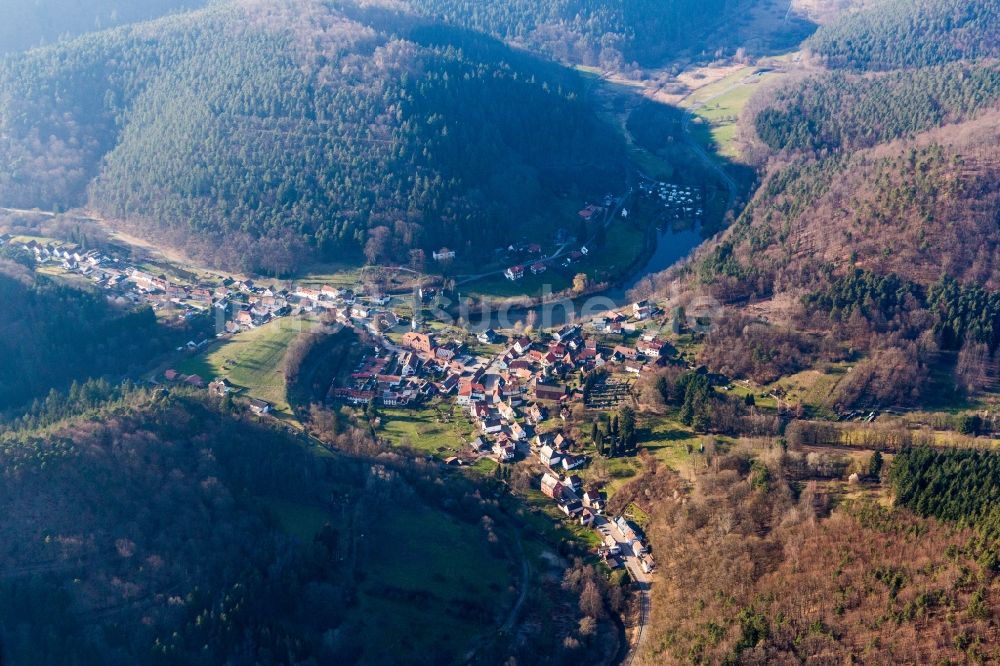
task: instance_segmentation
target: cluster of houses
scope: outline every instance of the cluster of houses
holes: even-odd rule
[[[612,522],[617,530],[623,537],[625,545],[631,555],[635,557],[644,573],[651,573],[655,567],[655,563],[642,535],[628,522],[624,516],[617,516]],[[620,541],[609,536],[605,538],[605,543],[599,550],[599,555],[607,562],[612,563],[611,558],[616,558],[622,555]]]
[[[553,442],[544,441],[548,434],[535,436],[536,429],[551,417],[566,419],[569,415],[570,391],[558,378],[577,370],[589,371],[610,363],[637,372],[657,361],[669,347],[654,336],[647,336],[634,346],[601,347],[593,337],[586,337],[579,325],[566,325],[543,339],[533,339],[525,335],[504,341],[493,331],[486,330],[477,335],[481,343],[493,345],[504,343],[493,356],[476,355],[460,340],[441,340],[431,332],[407,331],[398,346],[380,337],[373,352],[366,356],[345,381],[335,381],[328,393],[329,400],[361,405],[374,401],[382,406],[414,406],[436,395],[451,397],[458,406],[465,410],[480,434],[470,445],[476,454],[493,456],[499,463],[511,462],[527,452],[533,437],[541,462],[548,466],[558,466],[567,471],[583,465],[583,459],[568,453],[560,436]]]
[[[34,239],[21,243],[17,243],[14,236],[5,233],[0,239],[0,247],[6,244],[19,245],[33,254],[35,261],[40,264],[53,264],[60,265],[67,271],[79,272],[88,276],[101,266],[110,263],[111,259],[96,250],[84,250],[73,244],[67,243],[41,243]]]
[[[343,289],[325,285],[317,287],[301,285],[280,289],[273,287],[255,285],[252,280],[234,281],[215,290],[216,301],[214,305],[227,311],[226,332],[233,333],[263,325],[272,319],[288,315],[293,316],[315,312],[326,312],[338,322],[346,325],[355,324],[377,333],[397,326],[401,321],[394,312],[384,307],[391,299],[386,296],[357,296],[352,289]]]
[[[436,382],[426,377],[432,367],[411,351],[397,351],[376,349],[372,355],[364,357],[350,375],[347,386],[339,386],[335,380],[328,393],[328,399],[355,405],[365,405],[372,401],[386,407],[407,406],[434,395],[442,390],[442,382]],[[433,373],[439,372],[438,366],[433,366]]]
[[[610,311],[595,317],[588,324],[594,332],[599,333],[620,335],[637,332],[642,322],[648,321],[661,312],[655,304],[642,300],[631,304],[618,310]]]
[[[703,215],[702,197],[700,191],[693,187],[658,181],[644,180],[639,185],[640,191],[648,197],[656,200],[663,206],[669,219],[676,220],[683,220],[700,219]]]
[[[558,260],[540,256],[537,260],[511,266],[504,271],[504,275],[508,280],[515,281],[522,279],[529,271],[532,275],[536,275],[546,272],[551,264]],[[561,266],[568,267],[580,262],[589,254],[589,249],[585,246],[581,246],[579,250],[574,250],[567,254],[561,256]],[[529,247],[539,247],[536,244]]]
[[[585,526],[593,526],[596,516],[603,514],[607,497],[603,491],[590,488],[584,489],[580,477],[574,474],[562,474],[550,469],[543,473],[540,482],[540,487],[542,494],[554,501],[563,514]]]
[[[57,242],[42,243],[34,239],[19,242],[8,234],[0,237],[0,247],[4,244],[18,245],[32,254],[37,264],[60,267],[66,273],[78,275],[92,282],[98,287],[108,291],[110,297],[121,297],[137,305],[146,305],[159,310],[171,303],[182,312],[182,317],[208,312],[216,299],[212,286],[203,284],[185,284],[170,280],[164,275],[155,275],[136,265],[96,249],[84,250],[71,243]]]
[[[553,265],[558,263],[565,267],[569,267],[583,260],[590,252],[586,245],[565,254],[560,253],[558,257],[554,254],[550,257],[545,256],[542,247],[535,243],[523,243],[516,245],[512,245],[506,248],[508,260],[513,259],[520,261],[504,270],[504,276],[511,281],[516,281],[525,277],[528,273],[535,275],[544,273]],[[607,194],[603,199],[603,205],[593,204],[588,204],[578,212],[579,218],[585,222],[595,220],[611,206],[614,200],[612,194]],[[570,234],[565,228],[560,228],[555,239],[556,245],[563,247],[569,243]]]

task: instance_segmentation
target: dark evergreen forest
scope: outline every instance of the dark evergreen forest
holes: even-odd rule
[[[492,39],[454,28],[432,26],[408,14],[379,13],[376,28],[348,17],[324,3],[287,2],[256,6],[227,4],[153,23],[101,33],[4,61],[0,68],[0,152],[6,168],[0,179],[0,198],[11,206],[63,208],[87,203],[108,217],[142,221],[142,229],[222,264],[284,272],[305,256],[406,262],[410,250],[445,245],[480,254],[528,232],[539,237],[556,229],[553,212],[558,193],[604,192],[622,178],[623,151],[611,129],[600,123],[585,104],[581,82],[573,73],[512,50]]]

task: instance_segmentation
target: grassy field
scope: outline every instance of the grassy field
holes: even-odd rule
[[[723,93],[732,86],[739,83],[743,79],[752,74],[755,68],[751,66],[747,66],[734,71],[722,78],[700,88],[686,97],[683,101],[682,105],[689,108],[718,96]]]
[[[184,361],[175,368],[183,374],[197,374],[207,382],[219,377],[226,377],[246,395],[268,401],[273,405],[274,410],[286,416],[290,416],[283,362],[288,346],[300,332],[308,331],[315,323],[306,319],[281,318],[250,331],[241,333],[210,346],[207,350]]]
[[[46,276],[62,282],[70,286],[89,291],[93,291],[96,289],[95,284],[85,277],[76,273],[70,273],[63,269],[61,265],[46,264],[36,265],[35,271],[37,274]]]
[[[617,277],[638,258],[643,251],[645,239],[643,230],[619,218],[615,220],[607,230],[607,240],[604,246],[593,250],[586,260],[580,264],[580,270],[587,273],[593,282],[601,282]]]
[[[689,444],[695,452],[701,444],[701,438],[684,425],[665,416],[641,414],[638,423],[638,447],[645,450],[659,462],[679,472],[687,470],[692,456],[686,451]],[[600,460],[581,474],[585,479],[592,480],[600,467],[600,473],[606,480],[604,488],[610,498],[619,489],[642,472],[644,464],[640,456],[627,456]],[[596,456],[596,451],[588,451],[589,455]]]
[[[310,542],[326,523],[332,523],[332,518],[330,514],[321,508],[273,497],[264,498],[264,506],[281,528],[287,533],[303,542]]]
[[[593,529],[581,525],[577,522],[569,520],[558,508],[556,503],[536,489],[532,489],[522,496],[523,501],[528,505],[525,511],[519,515],[519,522],[524,525],[525,530],[533,531],[539,535],[548,543],[558,543],[565,540],[575,540],[594,547],[600,545],[601,541],[599,534]]]
[[[619,278],[623,270],[632,264],[642,252],[644,247],[644,232],[635,226],[617,218],[607,230],[605,246],[591,250],[589,255],[577,264],[569,267],[551,267],[544,273],[536,276],[528,272],[522,280],[510,281],[501,275],[491,276],[467,285],[465,289],[471,294],[490,297],[505,297],[522,296],[537,297],[544,294],[543,288],[548,286],[550,294],[572,287],[572,277],[578,273],[585,273],[592,282],[610,281]]]
[[[707,139],[711,145],[702,146],[707,149],[714,148],[720,155],[731,158],[740,158],[736,140],[737,122],[740,114],[747,103],[759,88],[762,81],[776,75],[772,73],[753,75],[755,67],[745,67],[712,84],[700,89],[685,99],[683,105],[694,110],[695,115],[709,125],[710,133],[695,132],[695,136],[703,142]]]
[[[480,524],[466,523],[417,499],[399,504],[352,536],[358,540],[358,577],[361,582],[356,610],[362,624],[365,663],[398,663],[412,659],[415,654],[437,655],[445,663],[457,662],[478,639],[491,633],[516,595],[512,577],[512,564],[502,547],[490,545]],[[284,531],[302,540],[311,540],[327,522],[338,529],[337,517],[320,508],[268,497],[264,504]],[[497,535],[510,539],[500,530]],[[407,544],[399,549],[392,544]]]
[[[501,275],[493,275],[469,284],[465,288],[469,294],[484,297],[502,298],[522,296],[535,297],[540,297],[548,293],[559,292],[572,286],[572,275],[576,273],[573,268],[551,267],[545,272],[536,276],[527,270],[523,279],[512,281]],[[566,274],[572,270],[572,274]]]
[[[399,663],[418,654],[459,656],[480,637],[493,631],[498,623],[497,613],[509,607],[515,595],[510,572],[510,562],[489,546],[481,526],[464,523],[420,503],[413,503],[390,512],[365,539],[373,544],[364,565],[365,575],[360,602],[360,612],[365,619],[365,661],[369,663]],[[407,544],[405,550],[391,545],[400,543]]]
[[[455,455],[467,445],[474,428],[466,412],[449,400],[436,400],[431,405],[418,409],[386,409],[382,411],[383,423],[380,434],[395,445],[406,446],[443,458]]]

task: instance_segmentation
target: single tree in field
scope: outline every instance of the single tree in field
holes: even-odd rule
[[[868,474],[869,477],[876,480],[880,479],[881,471],[883,467],[883,458],[881,452],[876,450],[872,455],[869,461]]]

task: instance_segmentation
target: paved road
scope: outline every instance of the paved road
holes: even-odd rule
[[[40,215],[46,217],[54,217],[58,215],[70,219],[100,222],[99,218],[83,215],[67,213],[60,213],[53,211],[46,211],[34,209],[23,209],[4,207],[0,207],[0,212],[16,214],[27,214]]]
[[[682,128],[688,145],[704,164],[708,168],[716,173],[726,186],[728,191],[727,212],[735,209],[735,202],[738,186],[734,179],[705,151],[699,143],[690,136],[689,126],[697,111],[710,102],[728,93],[734,89],[744,84],[758,74],[752,73],[711,96],[697,102],[687,108],[679,107],[684,111]]]
[[[595,521],[595,528],[603,537],[610,536],[618,542],[627,569],[635,581],[639,596],[640,612],[635,634],[628,653],[621,663],[625,665],[630,664],[640,652],[648,636],[647,626],[649,621],[650,603],[649,590],[653,580],[652,576],[643,572],[638,558],[634,556],[626,539],[614,523],[600,515]]]
[[[725,185],[727,190],[727,199],[726,212],[734,211],[736,198],[738,187],[735,181],[702,147],[699,143],[690,136],[689,127],[690,121],[694,116],[694,110],[685,110],[683,117],[683,130],[687,145],[696,155],[705,167],[715,172]]]

